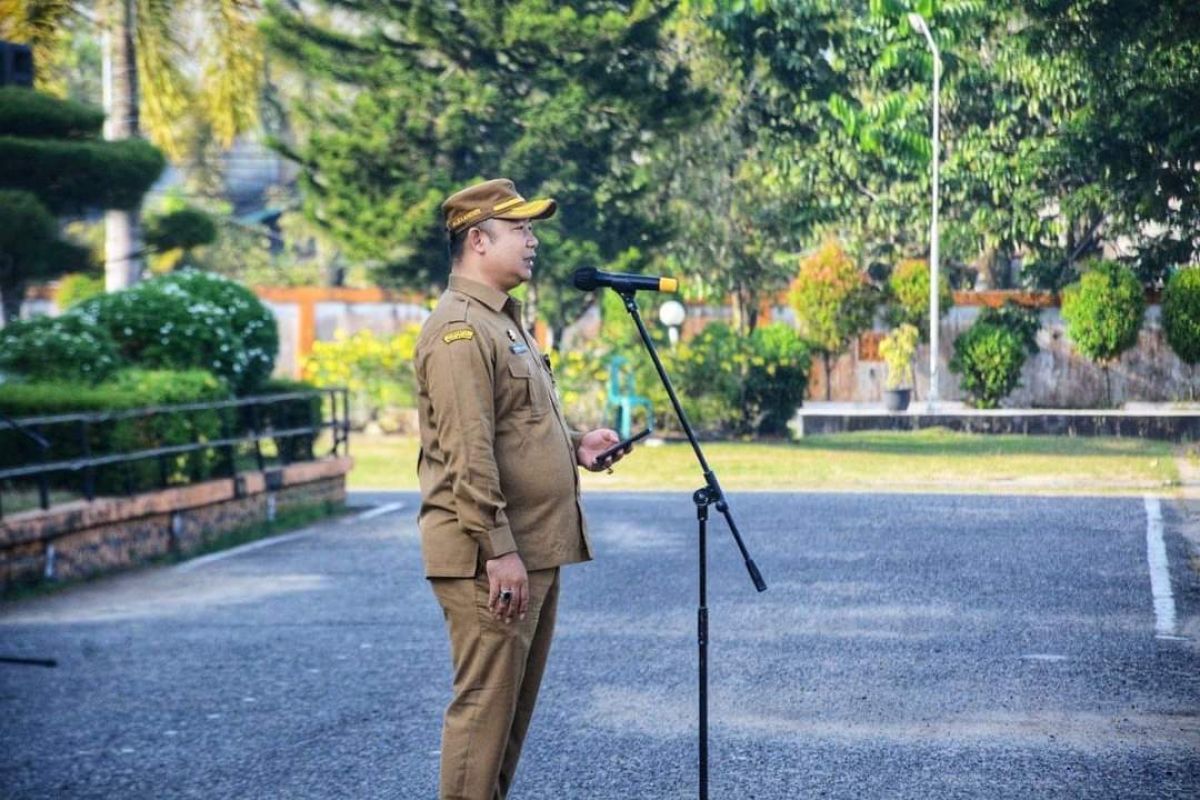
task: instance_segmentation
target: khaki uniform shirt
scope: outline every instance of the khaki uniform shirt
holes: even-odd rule
[[[561,412],[549,363],[520,325],[520,303],[501,291],[452,274],[447,290],[421,330],[414,356],[421,445],[418,467],[422,498],[419,520],[426,577],[472,577],[481,561],[518,551],[528,570],[545,569],[592,558],[580,501],[576,454],[580,434],[569,431]]]

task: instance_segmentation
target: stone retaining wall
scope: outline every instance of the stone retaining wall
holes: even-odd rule
[[[922,413],[919,402],[913,404],[907,413],[890,413],[866,410],[853,413],[801,408],[792,424],[799,436],[829,434],[869,430],[915,430],[936,427],[971,433],[1081,436],[1107,436],[1144,438],[1180,442],[1200,441],[1200,411],[1144,413],[1128,411],[1077,411],[971,410]]]
[[[223,479],[134,496],[79,501],[6,517],[0,521],[0,592],[15,584],[28,584],[43,580],[73,580],[133,566],[161,556],[193,553],[226,533],[270,520],[288,509],[323,505],[331,509],[345,504],[345,477],[354,463],[347,457],[300,463],[264,472],[243,473],[235,479]]]

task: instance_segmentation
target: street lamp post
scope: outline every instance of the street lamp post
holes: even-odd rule
[[[929,411],[934,412],[939,398],[938,385],[939,329],[939,238],[938,227],[939,205],[939,107],[941,61],[939,51],[926,21],[919,13],[913,12],[908,15],[909,24],[923,35],[933,55],[932,149],[932,209],[930,235],[930,369]]]

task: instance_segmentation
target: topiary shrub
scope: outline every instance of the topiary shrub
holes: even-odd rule
[[[888,279],[888,293],[887,318],[890,325],[896,328],[907,323],[917,328],[921,341],[927,341],[929,333],[930,267],[924,259],[909,259],[898,262]],[[953,305],[953,297],[947,277],[944,272],[939,272],[939,317],[944,316]]]
[[[1101,365],[1105,376],[1107,404],[1113,405],[1109,367],[1125,351],[1136,343],[1145,310],[1144,289],[1130,268],[1111,261],[1095,261],[1081,277],[1080,281],[1064,288],[1062,299],[1062,313],[1068,336],[1082,355]]]
[[[121,360],[116,344],[106,330],[88,319],[70,315],[56,317],[42,317],[31,320],[14,322],[0,330],[0,371],[18,376],[26,380],[72,380],[92,384],[102,381],[121,365]]]
[[[1164,334],[1171,348],[1183,362],[1193,367],[1200,362],[1200,264],[1175,270],[1169,278],[1164,292],[1162,308]],[[1191,381],[1191,395],[1194,400],[1196,394],[1196,380]]]
[[[273,315],[249,290],[221,276],[188,270],[143,282],[129,289],[85,301],[72,312],[105,328],[116,342],[124,358],[144,368],[199,369],[210,371],[224,379],[239,395],[252,391],[270,376],[278,349],[278,333]]]
[[[1021,368],[1026,358],[1026,348],[1020,336],[1008,328],[984,321],[977,321],[954,341],[954,353],[948,367],[961,376],[960,387],[967,394],[971,404],[978,408],[994,408],[1018,385]]]

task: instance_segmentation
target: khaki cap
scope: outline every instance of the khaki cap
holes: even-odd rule
[[[558,206],[553,199],[539,199],[527,201],[517,193],[513,181],[506,179],[494,179],[470,186],[450,196],[441,206],[444,215],[447,232],[452,235],[480,222],[491,218],[508,219],[544,219],[553,216]]]

